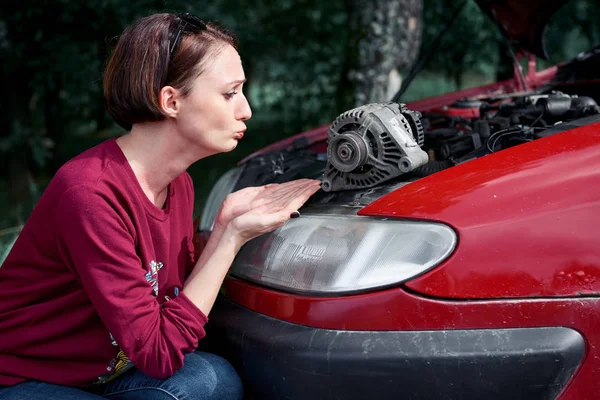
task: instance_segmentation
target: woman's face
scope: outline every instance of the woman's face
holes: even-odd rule
[[[240,57],[236,50],[231,45],[226,45],[207,66],[203,74],[196,78],[191,91],[188,96],[180,100],[177,122],[180,131],[188,144],[197,147],[199,154],[204,156],[233,150],[244,135],[246,128],[244,121],[250,118],[252,114],[250,107],[242,91],[245,76]]]

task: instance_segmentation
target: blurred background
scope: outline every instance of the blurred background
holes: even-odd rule
[[[246,92],[253,110],[246,135],[235,151],[199,161],[189,169],[196,186],[196,215],[200,212],[209,190],[219,176],[248,154],[277,140],[330,122],[342,112],[360,104],[390,100],[414,65],[433,44],[437,48],[400,100],[406,102],[511,77],[513,72],[509,54],[496,26],[478,7],[475,1],[437,0],[213,0],[209,1],[151,0],[21,0],[0,5],[0,63],[2,86],[0,125],[0,252],[13,240],[56,170],[68,159],[103,140],[123,133],[105,112],[102,94],[103,67],[122,29],[137,18],[155,12],[190,12],[228,28],[236,34],[248,82]],[[550,21],[545,36],[548,60],[538,60],[538,69],[564,61],[600,43],[600,12],[595,0],[570,0]]]

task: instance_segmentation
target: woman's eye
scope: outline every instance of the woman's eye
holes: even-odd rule
[[[236,91],[232,91],[227,93],[224,95],[227,99],[230,99],[234,97],[238,92]]]

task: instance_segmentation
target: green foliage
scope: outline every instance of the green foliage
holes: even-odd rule
[[[449,0],[424,0],[422,51],[437,40],[438,35],[447,24],[452,22],[452,27],[441,39],[437,51],[426,65],[424,73],[419,76],[403,97],[403,101],[410,101],[451,91],[493,82],[499,78],[498,73],[507,70],[512,77],[512,66],[509,59],[503,58],[504,46],[498,29],[486,15],[481,12],[474,1],[468,1],[456,20],[450,22],[450,17],[461,2]],[[600,5],[594,0],[571,0],[555,13],[547,25],[544,35],[545,48],[548,54],[548,60],[538,59],[538,70],[573,58],[578,54],[600,43],[600,27],[596,22],[600,17]]]
[[[158,11],[187,11],[221,24],[236,33],[248,80],[247,92],[255,115],[248,123],[248,133],[235,152],[200,161],[190,169],[196,180],[198,205],[202,204],[209,189],[220,174],[244,156],[278,139],[331,121],[341,112],[339,99],[342,65],[349,35],[347,0],[291,0],[219,0],[196,2],[177,0],[89,0],[82,2],[63,0],[23,1],[5,3],[0,19],[0,78],[6,93],[0,118],[1,205],[10,217],[0,225],[16,224],[27,215],[39,192],[61,164],[76,154],[108,137],[122,133],[105,112],[102,97],[102,71],[108,55],[122,29],[136,18]],[[474,1],[469,0],[450,31],[442,38],[437,51],[403,97],[407,101],[493,81],[501,61],[498,30],[477,7]],[[554,17],[546,34],[549,61],[541,66],[561,61],[600,42],[599,8],[594,0],[572,0]],[[422,50],[433,43],[459,3],[451,0],[424,0]],[[26,196],[20,196],[14,188],[32,173],[39,188],[29,184],[21,185]]]
[[[0,231],[0,267],[8,255],[18,236],[21,229],[21,225],[16,227],[10,228]]]
[[[345,22],[347,15],[341,0],[323,2],[316,0],[292,1],[280,1],[264,0],[249,2],[224,2],[224,6],[238,11],[239,15],[231,14],[232,24],[240,39],[240,51],[249,79],[249,97],[255,113],[254,123],[261,125],[271,120],[278,126],[262,134],[265,144],[277,138],[330,121],[336,110],[334,99],[341,73],[342,53],[346,38]]]
[[[423,17],[424,21],[423,44],[426,46],[434,42],[446,24],[453,23],[449,32],[440,39],[438,50],[430,60],[427,69],[433,71],[444,74],[449,80],[453,80],[458,87],[462,86],[462,78],[465,71],[491,75],[495,73],[495,66],[498,62],[497,44],[499,39],[499,35],[496,28],[489,19],[478,7],[474,1],[468,1],[460,13],[454,21],[450,21],[450,17],[462,2],[447,0],[425,0]]]
[[[594,0],[572,0],[562,7],[552,18],[545,33],[545,45],[548,56],[548,61],[542,61],[542,66],[549,66],[573,58],[578,54],[600,44],[600,27],[597,22],[600,18],[600,5]]]

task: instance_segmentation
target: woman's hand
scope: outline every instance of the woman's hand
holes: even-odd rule
[[[291,218],[291,214],[299,209],[320,187],[320,180],[301,179],[281,184],[271,184],[266,186],[243,189],[228,196],[221,209],[208,243],[184,285],[184,292],[193,303],[208,316],[226,274],[241,246],[251,239],[280,227]]]
[[[273,196],[277,196],[308,184],[315,185],[320,185],[319,180],[305,179],[301,179],[279,184],[269,184],[264,186],[244,188],[228,195],[221,206],[215,222],[215,228],[220,228],[224,229],[232,221],[239,216],[244,214],[269,202],[272,201]],[[302,204],[308,199],[309,195],[302,203]],[[317,187],[315,191],[311,193],[311,195],[319,188]]]
[[[232,233],[238,237],[242,244],[253,238],[274,230],[282,226],[291,218],[291,214],[299,209],[320,187],[320,180],[302,179],[281,184],[265,185],[260,192],[255,195],[248,206],[234,208],[238,213],[230,222],[228,227]]]

